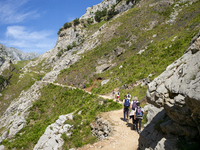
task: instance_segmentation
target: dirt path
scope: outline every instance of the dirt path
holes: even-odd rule
[[[111,124],[113,131],[113,135],[105,139],[91,145],[92,144],[89,144],[77,149],[78,150],[119,150],[137,150],[138,146],[138,144],[139,134],[135,131],[133,129],[132,124],[130,119],[129,123],[123,121],[122,119],[123,116],[122,109],[120,110],[107,112],[100,115],[104,118],[104,119],[109,121]]]
[[[105,120],[109,121],[112,129],[112,135],[107,138],[103,140],[101,140],[93,144],[89,144],[77,149],[78,150],[122,150],[129,150],[127,149],[133,150],[137,150],[138,148],[138,144],[139,134],[135,131],[133,129],[132,120],[129,120],[129,123],[123,121],[123,113],[122,108],[121,110],[111,111],[103,113],[100,116]],[[105,95],[98,95],[106,99],[113,99],[112,93],[109,93]],[[75,89],[77,88],[73,87],[56,83],[51,83],[53,84],[64,87],[73,88],[71,89]],[[84,90],[87,92],[91,94],[91,92]],[[122,104],[122,102],[121,101],[117,101],[118,102]],[[115,98],[114,101],[116,101],[117,100]]]

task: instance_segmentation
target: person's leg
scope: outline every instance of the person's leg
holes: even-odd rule
[[[129,109],[127,107],[127,120],[128,118]]]
[[[124,122],[125,120],[125,107],[124,109]]]
[[[139,132],[141,132],[141,124],[142,120],[143,119],[139,118]]]
[[[135,126],[135,122],[136,122],[134,118],[134,114],[132,117],[132,121]]]
[[[138,121],[139,121],[137,117],[135,121],[136,123],[136,129],[138,133]]]

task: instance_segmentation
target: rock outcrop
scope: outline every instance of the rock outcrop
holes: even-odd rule
[[[93,135],[97,137],[97,139],[101,140],[102,139],[106,138],[107,137],[111,134],[111,129],[109,123],[105,120],[101,119],[103,118],[97,117],[95,121],[95,122],[90,124],[91,128],[91,131]]]
[[[73,114],[68,114],[66,115],[62,115],[58,117],[60,118],[56,120],[56,122],[50,125],[46,128],[45,132],[40,138],[36,145],[35,144],[34,150],[43,149],[49,150],[52,149],[57,150],[61,148],[64,143],[64,140],[62,138],[62,134],[66,134],[67,137],[70,137],[72,133],[69,131],[74,128],[73,127],[73,126],[69,124],[65,124],[65,121],[68,120],[73,120]]]
[[[8,86],[10,78],[12,77],[12,72],[15,68],[11,60],[6,60],[0,68],[0,92],[3,91],[6,87],[7,86]]]
[[[152,82],[148,84],[147,97],[147,101],[151,104],[148,109],[148,117],[147,115],[148,122],[145,129],[142,132],[139,141],[139,145],[141,149],[149,148],[158,149],[172,149],[176,147],[177,137],[182,137],[186,139],[194,139],[199,137],[200,133],[200,94],[200,31],[192,40],[189,47],[183,56],[167,67],[166,71],[163,72],[159,77],[155,78]]]
[[[45,85],[47,85],[47,83],[39,81],[35,82],[31,87],[31,88],[25,92],[26,91],[22,91],[19,97],[20,98],[15,99],[7,109],[4,113],[2,117],[0,119],[0,128],[3,128],[4,130],[3,134],[0,138],[0,143],[1,143],[3,139],[15,137],[14,136],[25,126],[26,122],[26,118],[28,115],[28,109],[32,106],[32,102],[33,102],[39,99],[40,95],[40,89]],[[9,129],[9,133],[8,131]]]

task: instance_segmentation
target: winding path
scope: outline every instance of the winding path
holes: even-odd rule
[[[107,138],[103,140],[97,141],[97,142],[93,144],[89,144],[77,149],[78,150],[100,150],[98,149],[105,150],[129,150],[127,149],[133,150],[137,150],[138,148],[138,144],[139,134],[134,130],[133,129],[132,120],[129,121],[129,123],[123,121],[123,113],[122,109],[119,110],[111,111],[99,114],[105,120],[109,121],[112,129],[112,135]],[[54,83],[46,81],[42,81],[40,82],[51,83],[58,86],[67,87],[72,89],[76,89],[76,87],[69,86],[60,84],[58,83]],[[98,95],[106,99],[113,99],[112,94],[113,93],[110,93],[106,95]],[[91,92],[84,90],[85,91],[90,94],[91,94]],[[121,100],[120,102],[119,100],[118,102],[122,104]]]

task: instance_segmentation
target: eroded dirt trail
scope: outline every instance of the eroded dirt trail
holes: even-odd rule
[[[139,134],[135,131],[133,129],[132,124],[132,120],[129,121],[129,123],[123,121],[123,114],[122,109],[120,110],[113,111],[102,113],[101,115],[104,119],[110,122],[112,130],[112,135],[110,136],[106,139],[99,141],[98,142],[91,145],[91,144],[86,145],[80,148],[77,149],[80,150],[121,150],[137,150],[138,146],[138,142]]]

